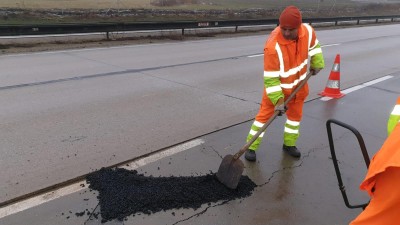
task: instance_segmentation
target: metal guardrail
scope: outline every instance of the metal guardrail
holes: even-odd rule
[[[236,32],[240,26],[274,25],[279,25],[279,19],[266,19],[264,20],[235,20],[213,21],[187,21],[165,22],[146,22],[124,23],[92,23],[70,24],[59,23],[59,24],[33,25],[0,25],[0,36],[38,35],[61,34],[84,33],[95,33],[99,32],[108,34],[111,32],[132,31],[164,30],[178,29],[182,29],[182,35],[184,35],[185,29],[189,29],[227,27],[236,27]],[[358,25],[360,21],[369,20],[373,20],[377,23],[383,20],[389,20],[392,22],[400,18],[400,15],[392,15],[388,16],[376,16],[354,17],[343,17],[321,18],[303,18],[303,22],[312,24],[315,23],[325,23],[329,22],[334,23],[337,25],[341,22],[348,21],[355,21]]]

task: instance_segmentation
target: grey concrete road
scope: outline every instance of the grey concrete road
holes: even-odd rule
[[[77,177],[104,166],[109,166],[140,157],[158,150],[197,138],[215,131],[251,120],[258,109],[262,86],[262,48],[266,35],[162,45],[149,45],[87,50],[1,56],[0,62],[3,72],[0,76],[1,104],[5,106],[0,109],[1,133],[0,186],[2,190],[1,202]],[[341,88],[345,89],[387,75],[397,76],[400,67],[395,59],[399,54],[400,49],[392,46],[399,46],[399,24],[317,32],[323,47],[327,67],[320,75],[310,81],[311,93],[309,100],[317,99],[317,93],[324,89],[335,55],[341,53]],[[219,152],[219,156],[243,144],[242,136],[247,133],[248,124],[242,128],[239,135],[233,138],[231,128],[222,130],[231,140],[217,139],[210,145],[204,140],[198,143],[225,151]],[[328,110],[319,112],[311,117],[323,117],[322,121],[338,113],[333,109],[342,108],[343,99],[327,106]],[[363,121],[364,126],[372,124],[384,127],[385,122],[373,120],[367,122],[355,116],[354,121]],[[201,165],[208,167],[218,164],[219,157],[214,157]],[[280,149],[281,143],[268,142],[268,148]],[[376,142],[371,144],[375,150],[382,143],[381,137]],[[326,138],[320,128],[318,140]],[[281,169],[263,168],[259,171],[275,171]],[[4,218],[9,222],[16,218],[12,215]],[[351,111],[351,115],[358,115],[359,111]],[[390,93],[398,93],[394,87]],[[187,169],[192,173],[196,168]],[[227,149],[226,143],[233,147]],[[378,126],[371,126],[368,131]],[[29,210],[22,213],[33,213]]]
[[[258,185],[250,197],[227,202],[218,202],[204,205],[198,209],[175,209],[148,215],[130,215],[123,221],[108,221],[105,225],[123,224],[128,225],[140,224],[144,225],[173,224],[218,224],[222,225],[237,224],[267,224],[280,225],[303,224],[322,225],[347,224],[360,213],[362,209],[350,209],[346,208],[337,184],[336,176],[331,158],[325,124],[328,119],[336,119],[354,127],[362,134],[371,158],[386,138],[386,121],[399,94],[400,72],[380,82],[363,84],[359,89],[345,89],[346,94],[343,98],[324,101],[320,97],[305,104],[301,135],[298,145],[302,152],[301,159],[294,159],[281,151],[284,117],[279,117],[272,123],[262,144],[255,163],[244,161],[245,167],[244,175],[248,176]],[[148,159],[148,163],[132,162],[127,168],[131,167],[146,175],[161,176],[189,176],[207,174],[210,170],[215,172],[224,156],[239,151],[252,122],[245,122],[235,126],[191,140],[187,143],[197,143],[190,147],[184,147],[186,151],[178,151],[174,154],[160,156],[160,158]],[[0,219],[0,223],[6,225],[34,224],[48,225],[55,224],[74,224],[101,225],[101,217],[94,217],[100,210],[96,199],[97,193],[83,188],[77,192]],[[348,130],[338,126],[332,126],[334,140],[336,151],[350,203],[354,205],[368,202],[368,196],[357,189],[365,174],[366,169],[356,137]],[[75,215],[85,211],[83,216]],[[134,165],[141,165],[137,169]]]

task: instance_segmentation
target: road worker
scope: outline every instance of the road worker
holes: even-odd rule
[[[247,137],[248,142],[268,120],[274,114],[275,110],[280,110],[280,115],[286,112],[287,118],[284,129],[283,150],[293,157],[300,157],[301,153],[296,146],[296,142],[299,136],[299,131],[303,105],[309,91],[307,83],[302,87],[291,101],[283,108],[284,101],[291,93],[301,81],[305,79],[309,67],[310,74],[315,75],[324,67],[324,61],[320,45],[317,39],[314,29],[309,25],[302,22],[302,15],[298,8],[294,6],[288,6],[282,12],[279,18],[279,26],[272,31],[264,47],[264,88],[261,106],[253,124]],[[245,158],[250,161],[256,161],[256,151],[261,143],[264,131],[253,143],[245,153]]]
[[[400,147],[400,96],[389,118],[388,125],[388,137],[379,151],[374,156],[371,161],[366,177],[360,186],[361,190],[367,191],[371,198],[370,202],[363,212],[354,220],[349,225],[398,225],[400,220]]]

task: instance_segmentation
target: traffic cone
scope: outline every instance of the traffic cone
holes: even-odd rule
[[[324,91],[318,94],[320,95],[335,98],[340,98],[344,96],[344,94],[340,92],[340,56],[341,55],[337,54],[328,80],[327,84]]]

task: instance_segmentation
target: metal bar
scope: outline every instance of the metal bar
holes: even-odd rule
[[[0,25],[0,36],[21,35],[33,35],[56,34],[85,33],[103,32],[132,31],[155,30],[180,29],[214,27],[233,27],[244,26],[267,25],[272,25],[276,24],[279,25],[279,19],[265,19],[263,20],[235,20],[213,21],[185,21],[163,22],[148,22],[126,23],[100,23],[66,24],[62,23],[56,24],[39,25],[35,24],[7,25]],[[389,16],[376,16],[354,17],[343,17],[321,18],[304,18],[302,22],[313,24],[323,22],[334,22],[336,26],[339,21],[370,20],[376,20],[377,23],[379,19],[391,19],[391,21],[400,17],[400,15],[393,15]]]
[[[340,126],[349,130],[353,132],[357,138],[358,141],[367,167],[368,168],[370,163],[370,159],[367,151],[365,145],[364,141],[360,133],[353,127],[349,125],[334,119],[329,119],[326,123],[330,149],[333,162],[335,170],[337,177],[339,188],[346,206],[349,208],[362,208],[364,209],[368,204],[368,203],[356,205],[351,205],[349,201],[347,196],[346,191],[341,175],[336,155],[334,147],[333,138],[331,127],[332,123]]]

